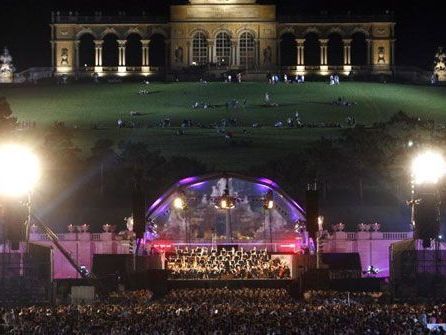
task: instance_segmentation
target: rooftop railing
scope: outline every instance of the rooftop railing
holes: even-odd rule
[[[140,23],[168,23],[168,17],[150,15],[134,16],[121,15],[111,16],[94,15],[90,16],[72,14],[74,15],[56,15],[52,16],[52,23],[62,23],[69,24],[67,23],[84,24],[111,24],[115,23],[118,24],[133,23],[131,24]]]
[[[394,16],[391,12],[384,14],[372,15],[346,14],[334,14],[324,13],[317,15],[307,15],[303,14],[289,15],[278,15],[278,23],[329,23],[333,22],[340,23],[346,23],[369,22],[394,22]]]

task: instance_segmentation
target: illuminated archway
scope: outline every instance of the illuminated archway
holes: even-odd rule
[[[149,207],[146,215],[147,221],[146,232],[151,234],[155,230],[156,239],[181,241],[182,240],[203,241],[211,242],[213,238],[222,239],[227,238],[225,231],[227,223],[227,216],[230,211],[232,228],[234,233],[230,238],[239,241],[243,240],[250,241],[265,240],[278,241],[289,240],[295,238],[295,229],[296,223],[305,221],[305,213],[302,207],[285,192],[274,182],[266,178],[255,178],[232,173],[214,173],[207,175],[182,179],[174,185]],[[226,211],[219,206],[218,201],[227,189],[232,197],[236,198],[235,208]],[[269,193],[275,206],[268,207],[265,202]]]

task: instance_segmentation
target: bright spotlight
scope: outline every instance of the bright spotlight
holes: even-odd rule
[[[446,173],[446,163],[444,159],[441,154],[436,152],[431,151],[427,151],[420,154],[412,160],[412,172],[413,182],[416,184],[436,184]]]
[[[6,196],[18,197],[30,192],[36,185],[40,177],[41,172],[40,163],[36,155],[32,151],[25,147],[17,145],[4,145],[0,147],[0,194]]]
[[[181,210],[185,208],[185,203],[182,197],[177,197],[176,199],[175,197],[173,204],[176,209],[180,209]]]
[[[273,194],[272,190],[269,190],[267,194],[265,196],[263,200],[263,207],[264,209],[268,209],[270,210],[274,208],[274,203]]]

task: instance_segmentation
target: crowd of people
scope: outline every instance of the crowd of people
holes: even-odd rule
[[[349,107],[353,106],[358,105],[357,102],[353,102],[348,100],[344,97],[339,97],[335,100],[331,102],[333,103],[330,104],[345,107]]]
[[[239,250],[232,248],[227,250],[224,248],[218,250],[214,248],[200,247],[189,249],[187,247],[183,249],[176,249],[175,253],[167,256],[167,266],[170,278],[175,279],[287,279],[291,278],[290,268],[287,262],[274,255],[270,255],[266,249],[258,250],[254,249],[247,251],[242,248]]]
[[[225,83],[242,83],[242,74],[243,73],[239,72],[234,76],[230,73],[225,73],[223,74],[223,78]]]
[[[402,335],[437,335],[446,333],[440,326],[435,330],[429,330],[428,323],[443,323],[446,310],[446,305],[433,305],[383,304],[372,301],[364,294],[357,295],[341,293],[322,294],[319,298],[317,291],[312,294],[313,298],[307,301],[296,301],[283,289],[237,289],[215,288],[213,289],[191,289],[173,290],[160,300],[148,300],[145,293],[132,293],[130,299],[121,294],[122,300],[109,301],[105,300],[89,305],[34,306],[31,307],[8,309],[0,307],[0,333],[20,335],[73,334],[117,335],[130,334],[154,335],[169,334],[210,334],[214,335],[227,334],[282,334],[312,335],[327,334],[344,335],[357,334]]]
[[[340,83],[340,79],[339,75],[335,74],[336,75],[330,75],[329,80],[329,85],[339,85]]]
[[[278,128],[284,127],[311,128],[340,128],[343,126],[342,122],[334,122],[304,123],[299,118],[289,117],[286,119],[278,120],[269,125]],[[147,128],[154,127],[169,128],[169,127],[194,128],[204,128],[209,129],[222,127],[221,124],[224,120],[209,124],[204,124],[200,122],[196,122],[190,119],[182,121],[179,125],[172,122],[170,118],[165,118],[152,125],[147,125]],[[305,75],[297,75],[294,77],[290,77],[286,74],[281,76],[268,73],[267,77],[269,83],[275,84],[283,80],[284,83],[305,83]],[[116,124],[118,128],[140,128],[144,127],[143,123],[138,121],[135,117],[143,115],[142,113],[136,112],[129,112],[131,120],[126,120],[122,117],[117,120]],[[226,101],[224,105],[227,111],[247,108],[247,98],[241,100],[233,99]],[[191,107],[195,110],[212,110],[220,106],[207,101],[195,101]],[[329,103],[333,105],[348,107],[354,106],[358,103],[347,100],[345,97],[340,97]],[[279,107],[278,103],[273,101],[270,92],[264,93],[264,106],[269,107]],[[148,86],[151,82],[145,81],[143,87],[138,90],[137,95],[149,95],[150,93]],[[251,125],[242,125],[238,123],[232,127],[248,126],[254,128],[258,128],[267,126],[254,121]],[[339,75],[330,75],[330,84],[339,84]],[[352,117],[345,121],[348,128],[357,124],[355,119],[353,123]],[[229,82],[233,79],[231,75],[226,75],[224,81]],[[184,130],[177,130],[176,133],[180,135],[184,135]],[[237,82],[241,82],[241,75],[236,75]],[[94,129],[101,129],[95,123]]]
[[[294,76],[290,76],[286,73],[281,75],[281,76],[277,74],[272,74],[268,72],[266,76],[266,78],[268,83],[273,85],[282,82],[286,84],[290,84],[294,83],[301,84],[305,83],[305,75],[302,74],[298,74]]]

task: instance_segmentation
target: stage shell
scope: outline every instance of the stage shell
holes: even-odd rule
[[[276,183],[270,179],[250,177],[233,173],[213,173],[208,175],[184,178],[175,184],[149,207],[146,214],[147,221],[145,239],[149,241],[159,240],[181,242],[222,242],[222,241],[238,243],[242,241],[249,242],[263,242],[294,241],[297,237],[296,227],[305,223],[305,210]],[[237,199],[235,208],[229,211],[220,209],[215,206],[215,201],[221,197],[228,186],[229,193]],[[269,210],[263,207],[264,201],[268,192],[272,192],[274,207]],[[174,201],[180,197],[184,198],[188,209],[182,210],[174,207]],[[227,230],[228,221],[231,226],[229,239]]]

